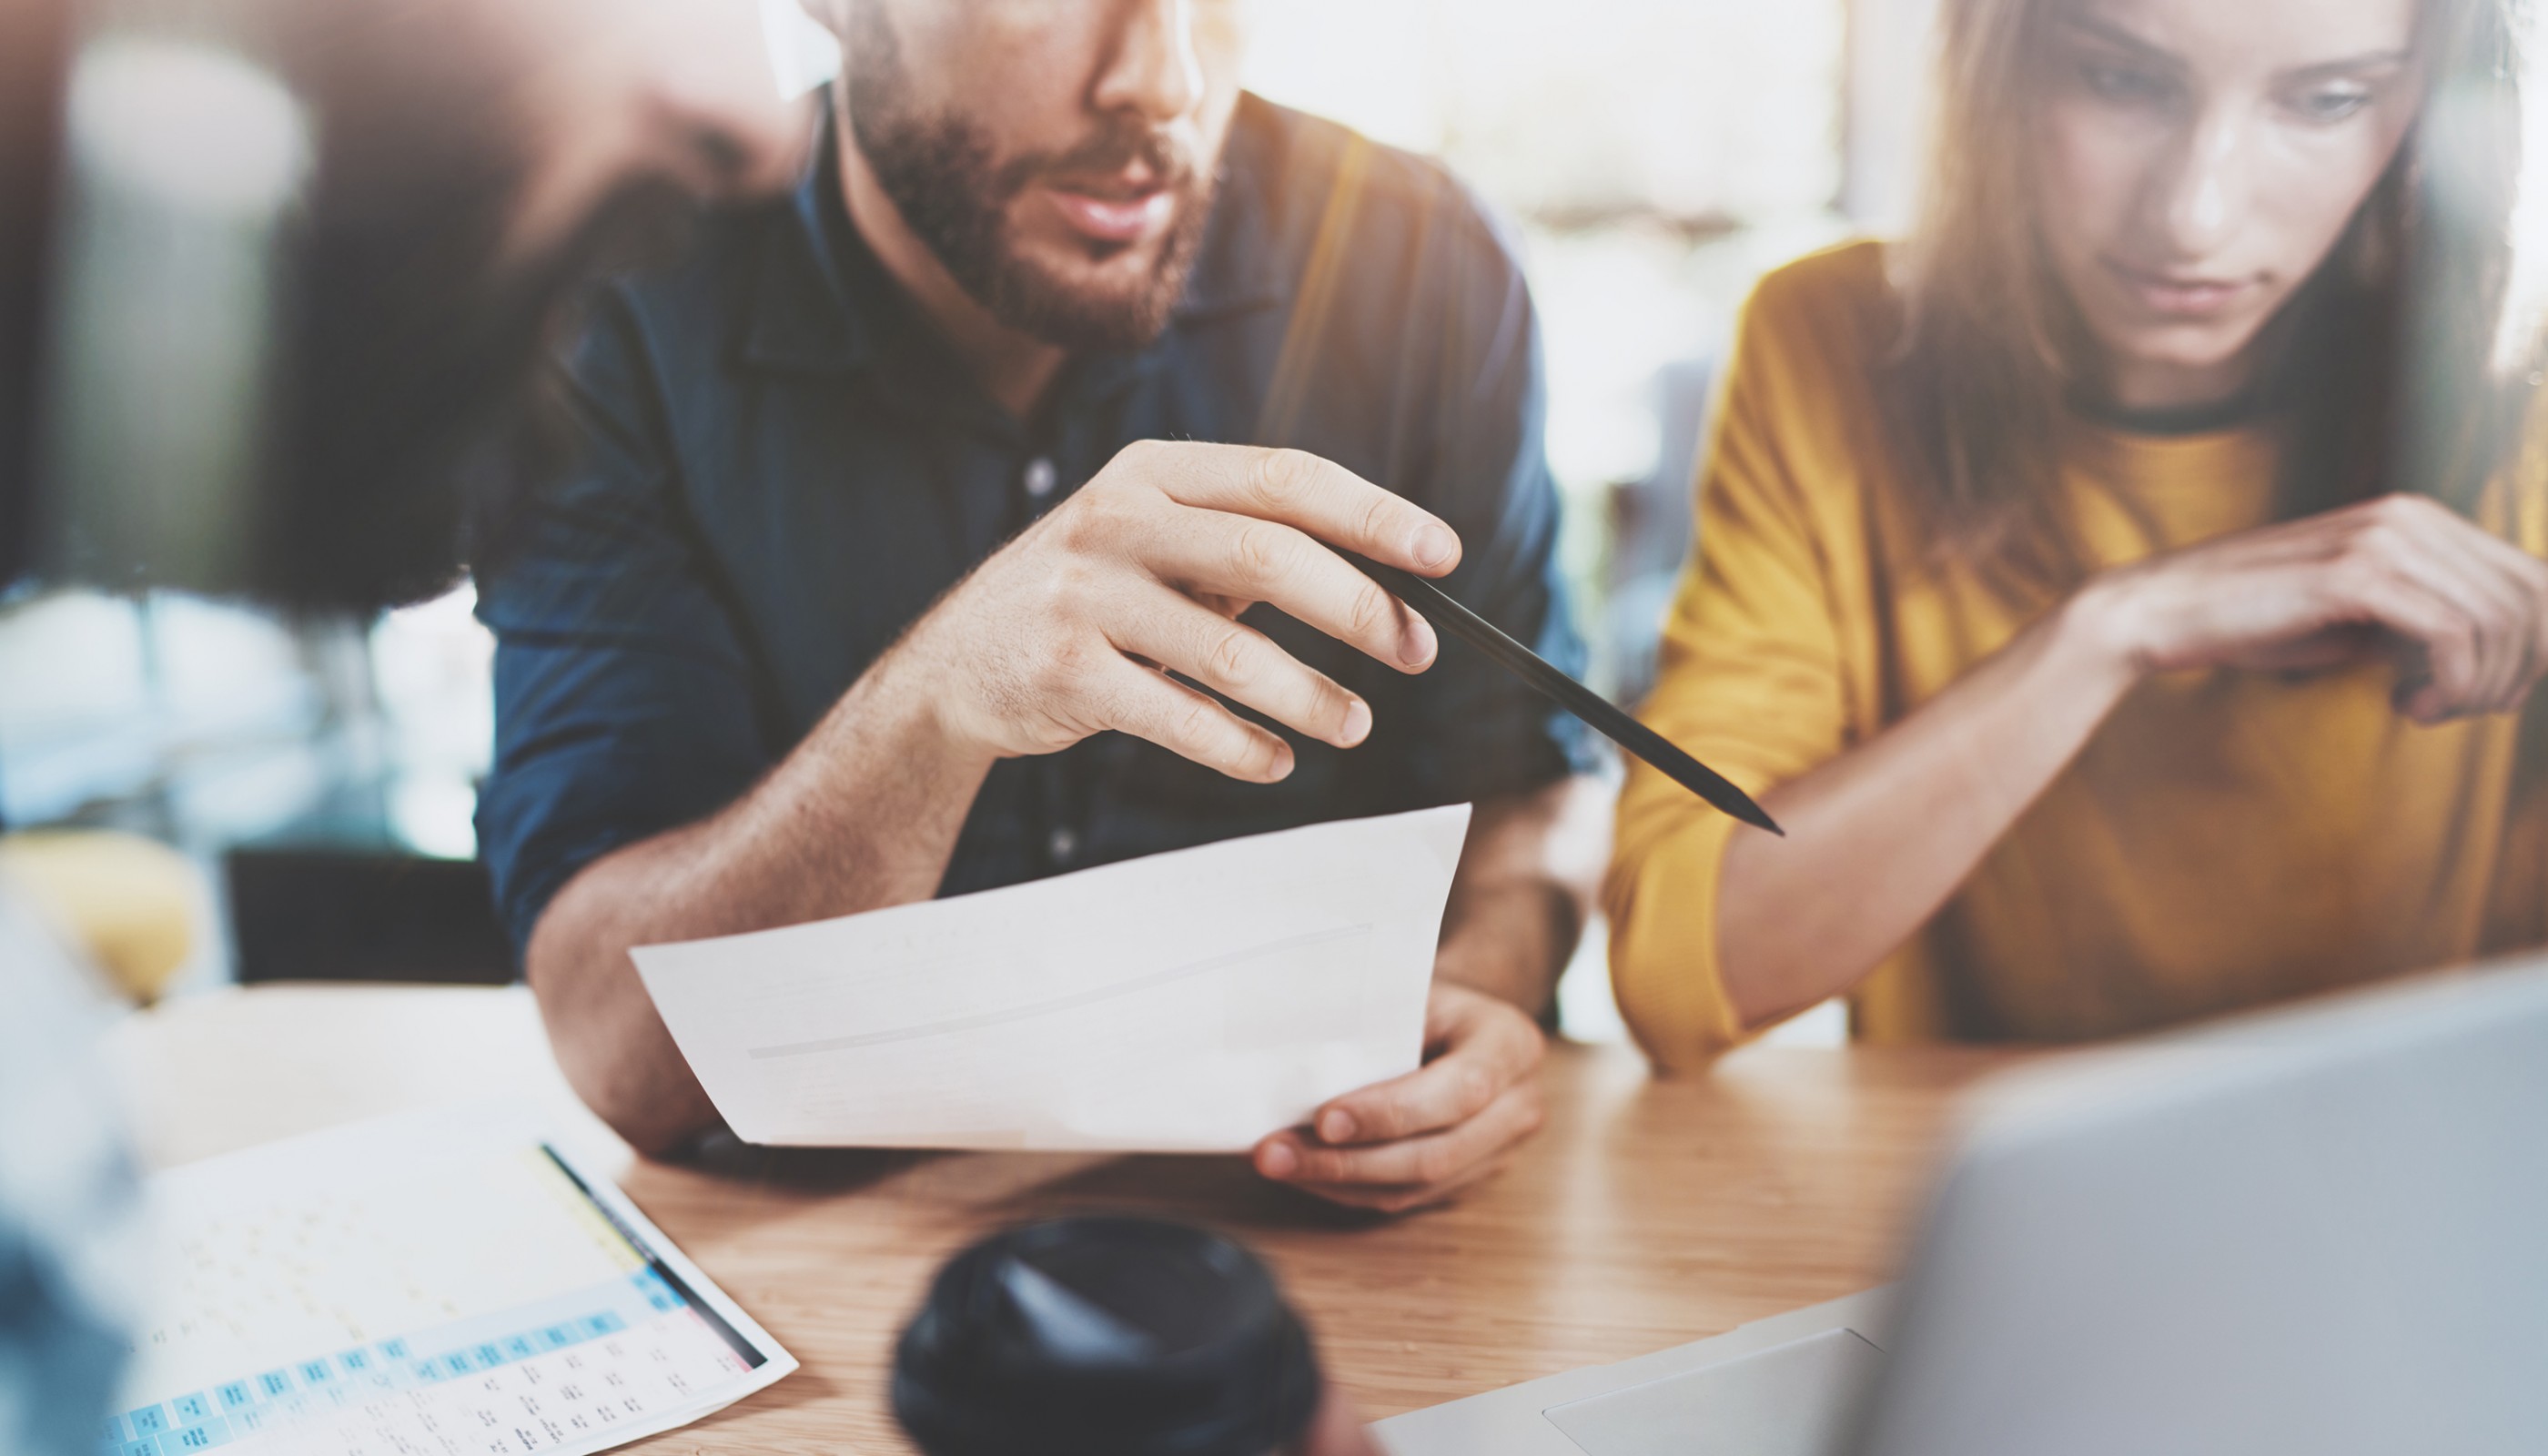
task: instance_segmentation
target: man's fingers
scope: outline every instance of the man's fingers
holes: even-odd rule
[[[1480,1113],[1502,1092],[1533,1077],[1545,1055],[1545,1037],[1514,1008],[1479,993],[1447,988],[1436,993],[1437,1013],[1428,1018],[1427,1040],[1449,1048],[1411,1073],[1335,1098],[1320,1110],[1311,1125],[1321,1141],[1333,1145],[1380,1143],[1453,1126]]]
[[[1427,1002],[1427,1045],[1445,1048],[1417,1072],[1336,1099],[1319,1112],[1314,1131],[1288,1131],[1266,1138],[1255,1150],[1255,1166],[1268,1178],[1297,1184],[1336,1202],[1394,1212],[1434,1202],[1499,1166],[1513,1146],[1536,1132],[1545,1116],[1537,1071],[1545,1045],[1537,1028],[1508,1003],[1462,987],[1442,983]]]
[[[1307,1432],[1295,1448],[1303,1456],[1381,1456],[1378,1447],[1359,1420],[1351,1400],[1331,1384],[1324,1395]]]
[[[1323,1201],[1340,1206],[1396,1216],[1442,1205],[1502,1170],[1505,1160],[1498,1159],[1480,1167],[1476,1176],[1445,1188],[1416,1185],[1320,1184],[1293,1183],[1289,1185]]]
[[[1298,662],[1263,634],[1172,592],[1157,592],[1157,600],[1120,631],[1115,645],[1183,675],[1304,734],[1349,749],[1369,734],[1373,719],[1368,704],[1324,676]]]
[[[1228,512],[1195,510],[1178,513],[1185,519],[1157,533],[1144,547],[1148,565],[1163,581],[1191,594],[1263,601],[1400,671],[1416,672],[1430,666],[1439,648],[1430,625],[1323,544],[1291,525]]]
[[[1234,778],[1254,782],[1275,782],[1288,775],[1295,762],[1289,746],[1276,734],[1243,720],[1207,695],[1125,658],[1106,671],[1106,681],[1092,689],[1101,703],[1105,726],[1133,734]]]
[[[1486,1173],[1501,1155],[1535,1133],[1545,1117],[1537,1083],[1526,1083],[1506,1089],[1477,1114],[1445,1130],[1375,1145],[1330,1148],[1306,1141],[1291,1134],[1279,1135],[1258,1150],[1257,1167],[1269,1177],[1305,1185],[1358,1185],[1392,1189],[1449,1190]]]
[[[1176,453],[1157,462],[1149,477],[1174,499],[1191,505],[1247,515],[1291,525],[1320,540],[1428,577],[1444,575],[1459,563],[1461,543],[1448,525],[1429,512],[1336,465],[1307,452],[1240,446],[1165,445],[1150,448]]]

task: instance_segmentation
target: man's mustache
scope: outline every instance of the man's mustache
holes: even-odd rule
[[[1065,150],[1029,153],[1003,164],[997,176],[997,197],[1005,202],[1033,183],[1053,177],[1119,174],[1138,165],[1149,171],[1165,189],[1181,193],[1189,190],[1201,171],[1191,156],[1164,133],[1133,122],[1114,126]]]

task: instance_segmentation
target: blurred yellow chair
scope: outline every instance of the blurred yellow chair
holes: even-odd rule
[[[24,832],[0,837],[0,868],[86,950],[93,960],[124,994],[143,1006],[155,1002],[201,942],[207,897],[197,868],[180,854],[154,841],[120,833],[64,830]]]

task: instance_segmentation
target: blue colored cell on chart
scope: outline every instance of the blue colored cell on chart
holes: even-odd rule
[[[256,1380],[265,1397],[280,1397],[289,1393],[292,1387],[289,1373],[278,1370],[265,1373]]]
[[[234,1437],[227,1419],[216,1417],[210,1421],[158,1436],[157,1441],[162,1456],[185,1456],[226,1444]]]
[[[315,1385],[325,1383],[332,1379],[332,1371],[327,1361],[322,1359],[300,1363],[298,1370],[304,1383]]]
[[[538,1351],[528,1336],[516,1335],[505,1340],[503,1347],[508,1358],[517,1360],[531,1358]]]
[[[411,1376],[419,1382],[430,1383],[442,1378],[435,1361],[429,1360],[412,1361],[410,1368]]]
[[[381,1342],[377,1347],[382,1357],[392,1360],[407,1360],[410,1353],[408,1340],[402,1337]]]
[[[158,1449],[154,1441],[147,1439],[134,1440],[123,1447],[121,1456],[159,1456]]]
[[[542,1337],[550,1349],[562,1348],[575,1343],[578,1337],[569,1327],[562,1325],[552,1325],[542,1332]]]
[[[601,1314],[588,1317],[582,1321],[587,1337],[595,1337],[621,1331],[626,1325],[614,1312],[605,1312]]]
[[[359,1347],[342,1353],[337,1358],[338,1365],[349,1374],[358,1374],[368,1371],[371,1367],[370,1355]]]
[[[153,1436],[171,1429],[170,1423],[165,1412],[159,1406],[154,1405],[129,1411],[126,1418],[136,1436]]]
[[[474,1363],[479,1370],[493,1369],[506,1363],[503,1353],[500,1347],[492,1343],[479,1345],[473,1353]]]
[[[121,1417],[109,1416],[102,1422],[101,1435],[102,1442],[110,1446],[118,1445],[125,1439],[125,1428]]]
[[[246,1409],[254,1403],[254,1395],[247,1382],[231,1382],[217,1388],[219,1401],[226,1411],[233,1411]]]
[[[454,1378],[464,1376],[470,1373],[472,1368],[470,1360],[465,1353],[452,1353],[441,1357],[437,1363],[444,1378]]]
[[[196,1424],[210,1419],[214,1413],[212,1404],[203,1393],[197,1393],[175,1399],[170,1405],[178,1419],[185,1424]]]

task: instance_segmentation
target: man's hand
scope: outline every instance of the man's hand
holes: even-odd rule
[[[1438,650],[1431,627],[1328,548],[1340,546],[1429,577],[1449,572],[1461,555],[1459,539],[1439,518],[1328,462],[1295,451],[1150,441],[1131,446],[1060,506],[983,564],[924,617],[894,651],[893,678],[921,694],[950,738],[1000,758],[1056,752],[1106,729],[1129,732],[1236,778],[1270,783],[1290,774],[1293,754],[1283,740],[1169,676],[1181,674],[1305,735],[1343,747],[1358,745],[1371,731],[1370,706],[1234,618],[1264,601],[1405,673],[1422,672]]]
[[[1359,1420],[1350,1398],[1330,1383],[1310,1424],[1290,1449],[1298,1456],[1378,1456],[1377,1446]]]
[[[2336,667],[2385,653],[2401,661],[2398,709],[2421,723],[2513,710],[2548,669],[2548,565],[2427,499],[2392,496],[2305,518],[2248,531],[2123,568],[2090,584],[2077,599],[2104,627],[2098,635],[2140,672],[2206,667],[2298,671]]]
[[[1319,1110],[1310,1129],[1281,1132],[1262,1140],[1252,1154],[1258,1172],[1340,1204],[1396,1214],[1441,1202],[1502,1167],[1512,1151],[1539,1129],[1545,1117],[1539,1076],[1546,1042],[1536,1025],[1503,999],[1438,980],[1428,1001],[1424,1066],[1405,1076],[1339,1097]]]

